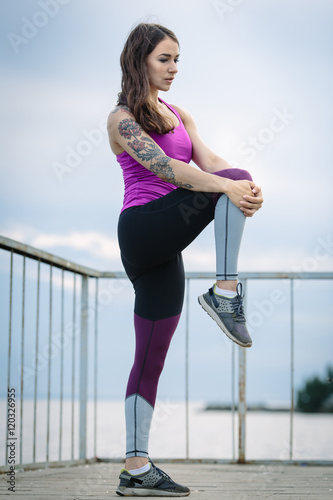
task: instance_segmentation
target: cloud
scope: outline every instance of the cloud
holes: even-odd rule
[[[89,259],[101,260],[109,263],[118,262],[120,254],[118,243],[116,238],[109,237],[96,231],[75,231],[64,234],[40,232],[30,227],[18,227],[7,231],[2,229],[1,233],[7,237],[17,241],[23,242],[31,246],[56,254],[60,250],[66,249],[66,254],[78,252],[83,252],[89,255]]]
[[[284,245],[273,249],[269,242],[259,247],[253,241],[247,242],[246,235],[239,253],[238,268],[239,272],[267,272],[271,271],[298,272],[332,272],[333,268],[333,251],[331,235],[328,233],[324,235],[320,235],[310,243],[309,247],[290,247],[287,240]],[[199,248],[203,242],[196,242],[190,247],[183,252],[185,267],[186,271],[205,271],[214,272],[216,259],[215,254],[215,247],[212,240],[211,249]]]
[[[32,242],[32,245],[38,248],[52,249],[59,247],[68,247],[77,250],[83,250],[88,252],[93,256],[99,258],[113,259],[119,256],[119,247],[117,241],[100,233],[94,232],[87,232],[85,233],[75,232],[66,235],[52,234],[41,234],[35,237]]]

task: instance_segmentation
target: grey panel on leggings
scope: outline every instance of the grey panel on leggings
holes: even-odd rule
[[[246,217],[239,208],[234,205],[226,195],[221,195],[218,201],[215,210],[214,227],[215,233],[216,255],[216,276],[217,280],[236,280],[238,275],[237,268],[239,251]]]
[[[141,456],[148,457],[148,448],[149,434],[153,413],[153,407],[142,397],[138,394],[132,394],[126,398],[125,403],[126,431],[126,457]]]

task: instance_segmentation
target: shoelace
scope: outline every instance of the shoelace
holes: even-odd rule
[[[244,322],[245,324],[245,316],[243,304],[243,300],[245,295],[245,293],[243,293],[242,283],[238,283],[236,289],[237,294],[235,298],[231,300],[231,307],[232,305],[233,312],[236,316],[238,321],[240,322]]]
[[[155,466],[155,465],[149,457],[149,461],[154,469],[156,470],[165,478],[172,481],[170,476],[162,470],[159,468]]]

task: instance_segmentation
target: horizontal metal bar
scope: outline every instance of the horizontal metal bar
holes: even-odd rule
[[[8,250],[12,250],[16,253],[28,257],[32,259],[39,260],[43,263],[50,264],[54,267],[71,271],[84,275],[94,277],[99,277],[100,272],[67,260],[31,246],[16,241],[0,235],[0,248]]]
[[[331,467],[333,464],[333,460],[289,460],[259,459],[255,460],[247,460],[244,464],[259,465],[276,465],[278,466],[283,465],[304,466],[308,465],[315,466],[327,466]],[[201,458],[154,458],[154,463],[167,463],[210,464],[237,464],[237,460],[227,459]],[[95,460],[99,463],[124,463],[124,458],[122,457],[108,458],[96,457]]]
[[[70,460],[58,462],[45,462],[29,463],[20,465],[20,470],[25,470],[23,471],[47,468],[54,468],[69,467],[88,464],[101,463],[123,463],[124,461],[123,457],[115,458],[95,458],[97,457],[83,460]],[[268,460],[262,459],[264,460],[252,460],[246,461],[246,465],[266,465],[279,466],[283,465],[290,466],[323,466],[332,467],[333,461],[329,460]],[[161,458],[155,458],[153,462],[157,463],[206,464],[236,464],[236,460],[222,459],[213,459],[205,458],[201,459]],[[8,466],[0,466],[0,474],[4,474],[8,472]]]
[[[249,279],[253,280],[258,279],[266,279],[268,280],[281,279],[333,279],[333,272],[287,272],[289,271],[273,272],[258,271],[256,272],[239,272],[239,280],[244,280]],[[215,280],[216,276],[215,272],[186,272],[185,276],[189,279],[211,279]]]
[[[258,271],[256,272],[239,272],[239,280],[244,280],[249,279],[253,280],[257,279],[261,280],[264,279],[268,280],[283,279],[333,279],[333,272],[285,272],[272,272]],[[216,276],[215,272],[209,272],[205,271],[201,272],[190,272],[185,272],[185,279],[207,279],[216,280]],[[120,279],[127,278],[126,272],[116,271],[114,272],[99,272],[99,278],[116,278]]]
[[[115,271],[113,272],[108,271],[104,272],[100,272],[98,276],[100,278],[113,279],[111,278],[118,279],[128,279],[127,274],[123,271]]]
[[[306,279],[304,280],[313,279],[333,279],[333,272],[272,272],[262,272],[240,272],[239,275],[240,279],[301,279]]]
[[[99,461],[95,458],[87,459],[83,460],[77,459],[78,460],[73,460],[49,462],[43,462],[29,463],[20,465],[20,471],[25,470],[23,471],[32,470],[46,468],[57,468],[74,466],[81,465],[97,463]],[[8,472],[8,465],[6,466],[0,466],[0,474],[4,474]],[[123,459],[119,459],[120,463]]]

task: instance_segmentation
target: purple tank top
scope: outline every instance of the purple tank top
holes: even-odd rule
[[[149,170],[141,165],[125,151],[116,157],[122,169],[125,188],[123,206],[121,211],[133,206],[143,205],[149,202],[167,194],[178,187],[162,180]],[[188,163],[192,160],[192,144],[189,136],[177,111],[164,101],[159,98],[177,117],[179,121],[179,125],[172,131],[163,135],[152,132],[148,135],[160,146],[167,156]]]

